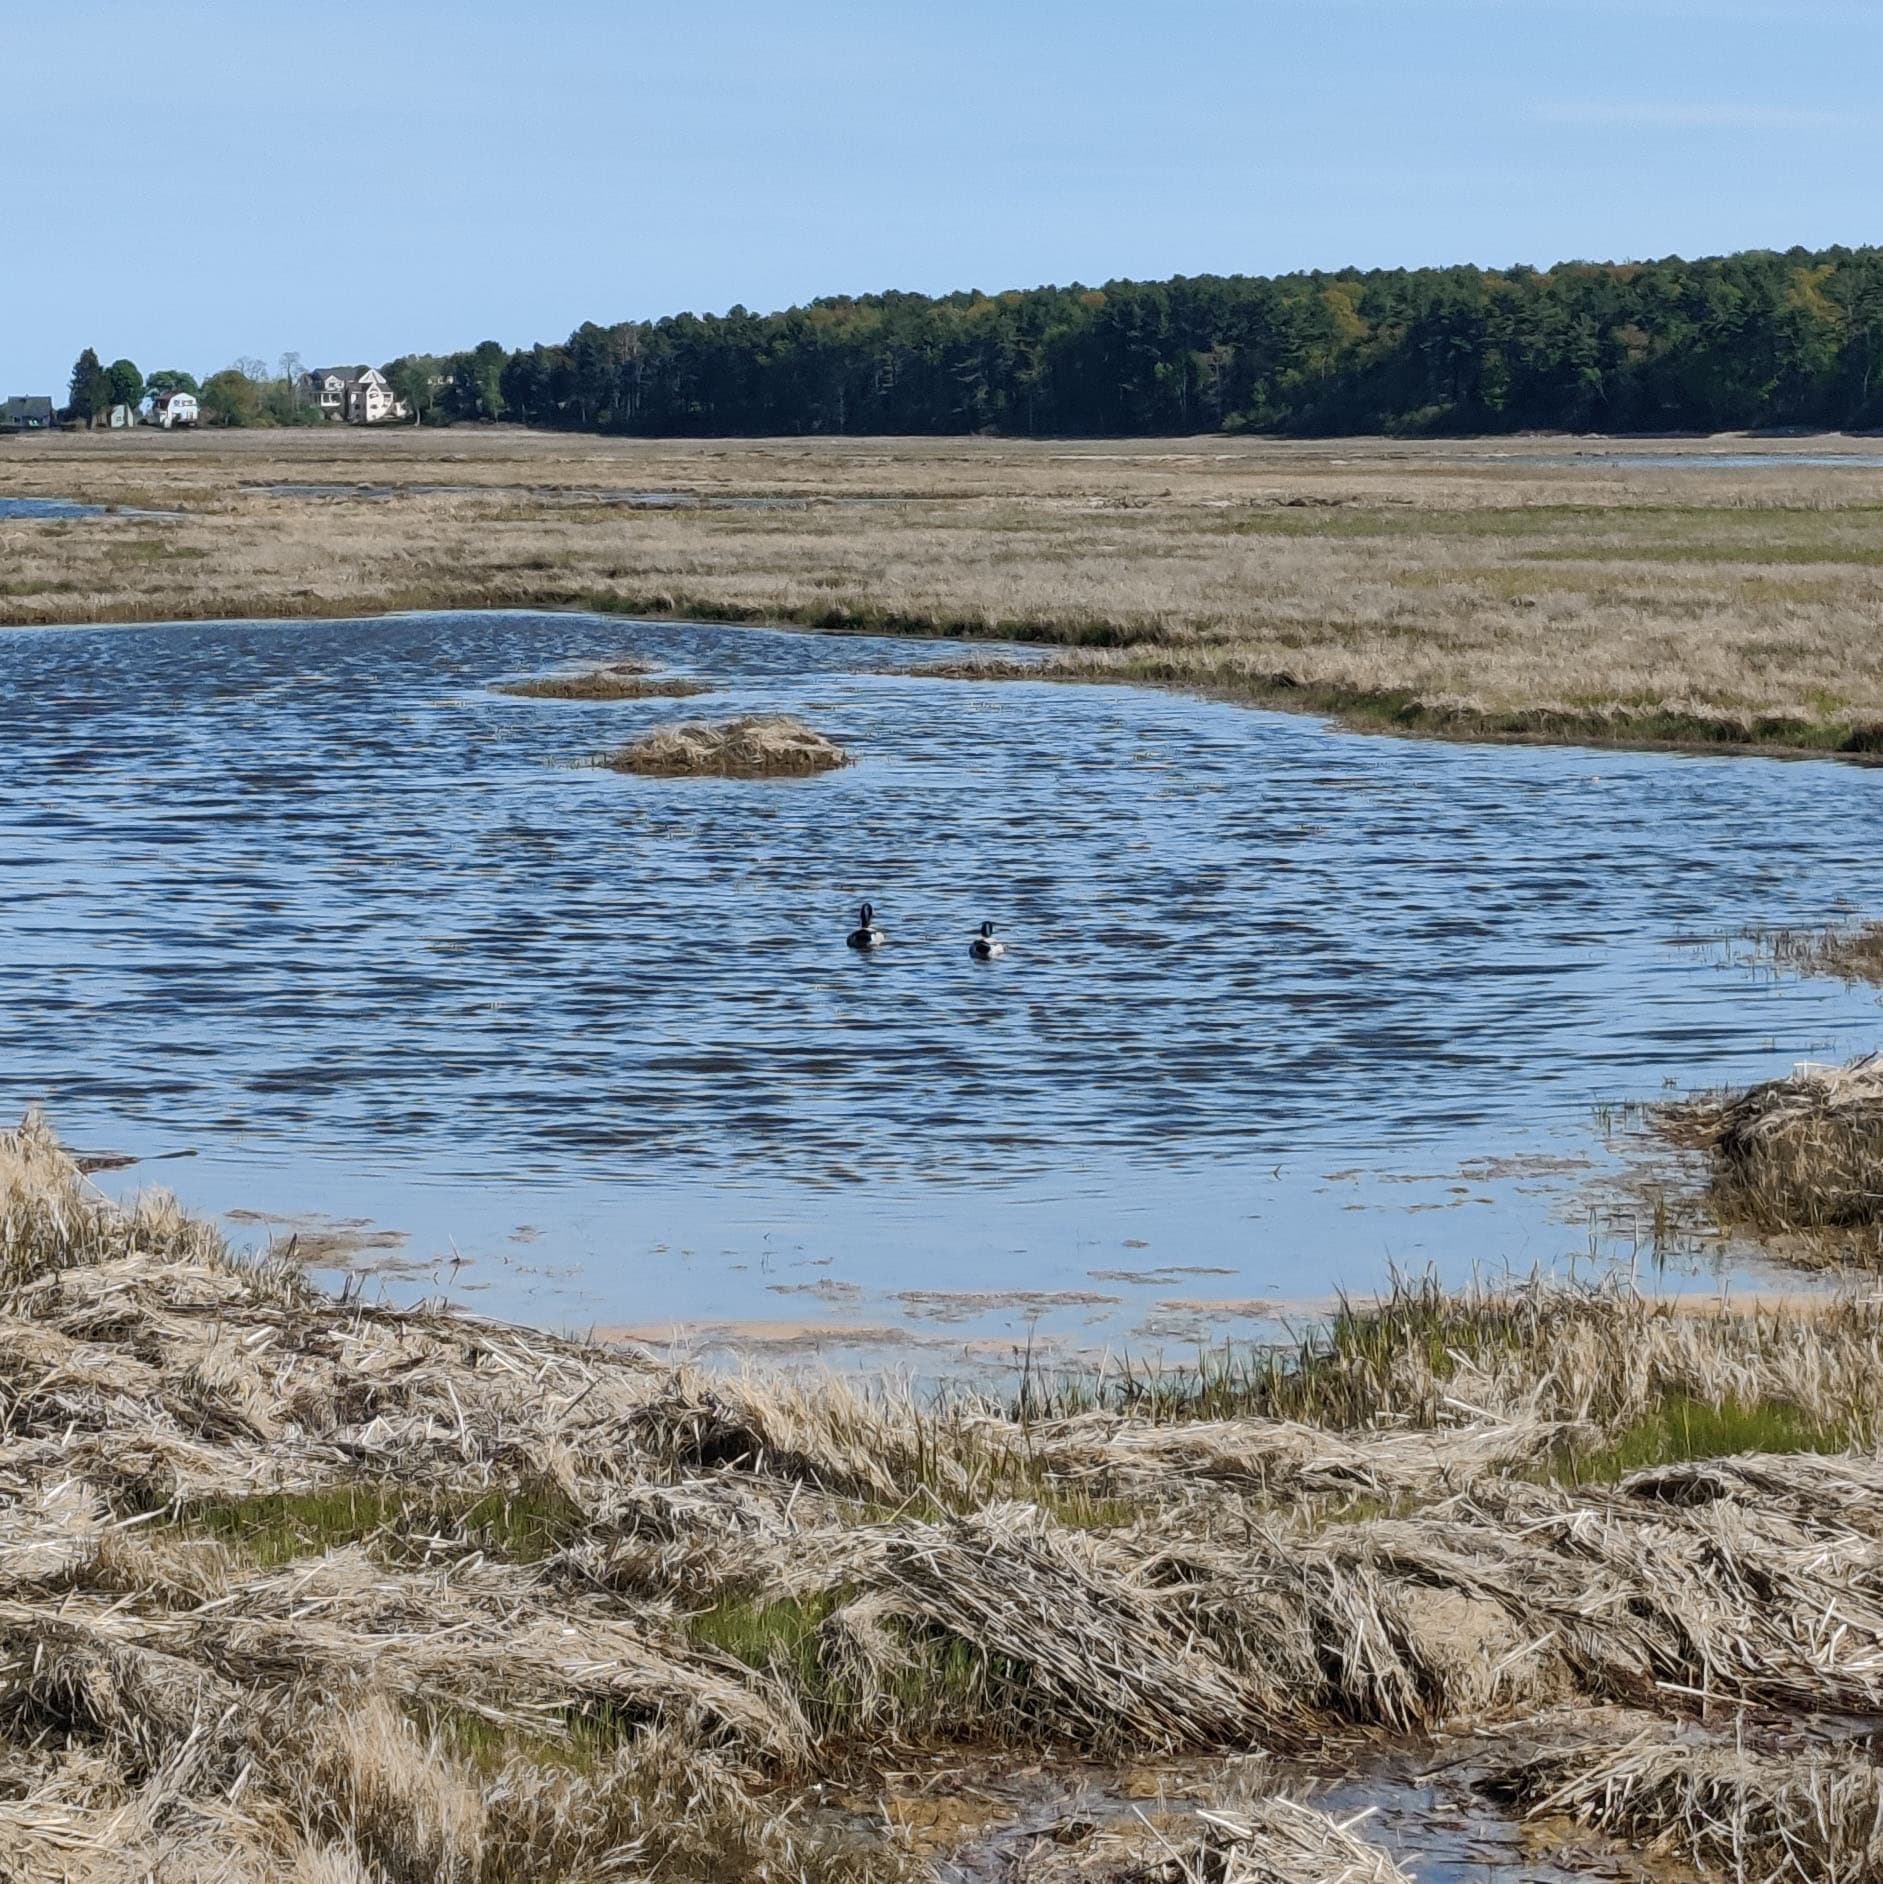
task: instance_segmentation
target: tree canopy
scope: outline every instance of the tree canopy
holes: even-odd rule
[[[211,375],[202,385],[200,396],[201,417],[209,423],[230,426],[244,426],[258,424],[263,417],[262,392],[256,381],[238,367],[230,367]]]
[[[744,310],[579,328],[563,342],[506,352],[494,342],[425,364],[444,383],[437,416],[655,434],[882,433],[1152,434],[1252,429],[1293,434],[1494,432],[1538,428],[1628,432],[1768,426],[1883,426],[1883,250],[1835,248],[1618,264],[1316,272],[1277,277],[1209,276],[932,297],[900,293],[831,298],[761,316]]]
[[[138,367],[128,359],[121,358],[110,365],[106,370],[111,405],[123,405],[134,413],[145,397],[146,383]]]

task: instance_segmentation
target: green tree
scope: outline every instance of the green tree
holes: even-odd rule
[[[107,411],[112,401],[110,380],[94,349],[87,347],[77,358],[70,381],[69,408],[72,417],[84,420],[88,427],[94,425],[98,417]]]
[[[212,375],[203,383],[200,396],[202,418],[209,423],[235,427],[259,424],[263,418],[261,388],[240,368],[230,367]]]
[[[458,356],[454,376],[454,392],[457,409],[465,418],[494,420],[502,415],[505,409],[501,388],[501,375],[509,357],[499,342],[487,340],[467,354]]]
[[[445,363],[431,355],[406,355],[392,361],[382,368],[395,397],[404,402],[417,423],[434,423],[447,416],[444,397],[450,386],[450,376]]]
[[[145,396],[146,382],[136,365],[128,359],[122,358],[112,363],[106,370],[110,391],[110,404],[127,406],[134,414]]]
[[[145,392],[153,398],[172,392],[181,392],[200,396],[201,386],[194,376],[186,372],[174,369],[159,369],[148,376],[145,382]]]

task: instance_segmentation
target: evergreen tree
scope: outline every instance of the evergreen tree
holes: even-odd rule
[[[69,414],[76,419],[82,419],[89,427],[95,424],[98,417],[107,411],[112,401],[110,380],[94,349],[87,347],[77,359],[71,377],[69,393]]]

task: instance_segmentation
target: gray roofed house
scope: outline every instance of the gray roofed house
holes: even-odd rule
[[[393,394],[386,378],[376,369],[364,365],[317,368],[303,373],[297,383],[297,393],[304,402],[316,406],[325,419],[361,424],[371,424],[408,415],[406,405]]]
[[[0,431],[18,432],[51,429],[55,422],[54,402],[50,397],[28,396],[9,397],[0,406]]]

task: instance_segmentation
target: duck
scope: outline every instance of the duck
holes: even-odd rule
[[[847,936],[847,945],[852,949],[868,952],[882,947],[887,939],[885,932],[875,924],[873,906],[867,902],[860,906],[859,926]]]
[[[998,959],[1004,955],[1004,943],[995,938],[994,925],[991,921],[983,921],[978,935],[970,942],[970,954],[975,960],[988,961]]]

